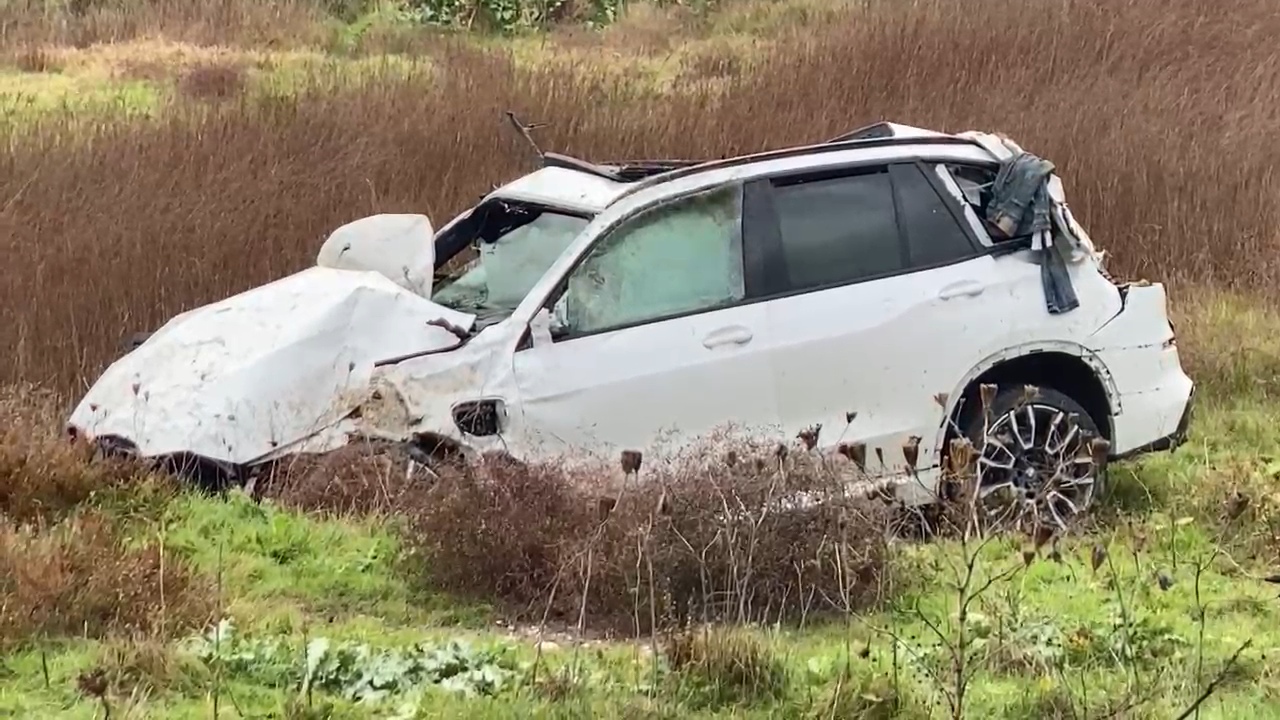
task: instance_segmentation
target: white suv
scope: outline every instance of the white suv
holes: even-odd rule
[[[314,268],[175,318],[107,370],[71,416],[71,432],[149,458],[187,457],[236,477],[292,454],[331,451],[363,436],[407,443],[420,457],[452,449],[501,450],[522,459],[679,446],[726,424],[788,438],[819,428],[816,451],[857,445],[875,470],[903,479],[904,499],[929,497],[948,438],[964,432],[980,443],[989,482],[1024,487],[1043,474],[1045,457],[1075,452],[1082,432],[1106,438],[1111,459],[1178,446],[1187,432],[1194,386],[1181,367],[1161,284],[1113,284],[1084,230],[1071,217],[1052,167],[1003,138],[983,133],[950,135],[885,122],[825,143],[703,163],[595,164],[547,154],[542,168],[495,191],[435,233],[423,216],[377,216],[344,226],[328,240]],[[1092,499],[1092,473],[1063,494],[1068,513]],[[974,411],[982,385],[998,386],[989,428]],[[1023,404],[1027,384],[1039,390]]]

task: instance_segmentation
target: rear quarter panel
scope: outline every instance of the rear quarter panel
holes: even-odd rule
[[[1193,382],[1183,369],[1173,329],[1168,320],[1166,290],[1160,283],[1129,286],[1123,311],[1101,327],[1086,340],[1086,345],[1102,360],[1114,380],[1119,396],[1113,407],[1115,431],[1112,450],[1117,456],[1129,453],[1165,438],[1176,431],[1188,406],[1193,389]]]

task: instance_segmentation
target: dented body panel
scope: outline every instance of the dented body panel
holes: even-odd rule
[[[508,199],[538,203],[571,210],[594,213],[602,211],[622,195],[628,185],[559,167],[545,167],[501,186],[494,191],[493,195]]]
[[[1167,300],[1165,288],[1158,283],[1127,286],[1123,311],[1084,342],[1106,368],[1116,390],[1114,418],[1113,454],[1123,457],[1167,443],[1174,445],[1182,440],[1173,436],[1186,430],[1184,418],[1195,386],[1182,367],[1173,329],[1167,322]]]
[[[319,452],[346,445],[346,438],[332,431],[352,410],[364,402],[376,361],[399,354],[457,344],[457,336],[432,322],[441,319],[468,328],[475,318],[438,306],[375,273],[316,267],[175,317],[132,352],[112,364],[79,403],[68,422],[89,437],[117,437],[128,441],[142,456],[157,457],[184,452],[232,465],[250,465],[283,450]]]
[[[449,259],[417,254],[411,243],[370,243],[410,255],[316,268],[175,318],[144,345],[109,368],[72,415],[71,426],[92,437],[124,437],[145,457],[187,451],[241,467],[300,452],[325,452],[364,436],[413,443],[430,438],[475,451],[500,450],[527,460],[671,451],[724,426],[789,442],[820,426],[815,449],[832,454],[841,443],[864,446],[868,473],[895,481],[908,502],[929,498],[963,396],[982,378],[1009,363],[1047,354],[1075,360],[1102,389],[1113,457],[1181,443],[1193,388],[1179,361],[1162,285],[1117,286],[1106,274],[1092,240],[1067,209],[1062,181],[1052,175],[1044,190],[1055,225],[1071,242],[1022,245],[994,239],[963,172],[993,172],[1021,149],[983,132],[957,136],[888,124],[868,138],[731,159],[624,183],[601,168],[547,167],[499,187],[483,201],[525,203],[578,219],[495,240],[461,237],[477,221],[466,211],[439,230],[451,245],[473,240],[486,273],[474,272],[454,287],[485,290],[501,311],[484,319],[434,303],[424,256],[437,268]],[[964,257],[801,292],[778,288],[778,230],[767,230],[772,178],[894,164],[912,169],[973,245]],[[1043,264],[1056,251],[1079,305],[1050,313]],[[494,427],[471,426],[459,419],[460,409],[478,406],[492,410]],[[692,198],[702,205],[674,224],[661,213]],[[632,322],[623,312],[646,307],[668,308]],[[715,205],[717,191],[734,187],[736,205]],[[633,236],[628,252],[610,256],[615,238]],[[705,281],[725,261],[742,271]],[[406,217],[382,226],[419,227]]]

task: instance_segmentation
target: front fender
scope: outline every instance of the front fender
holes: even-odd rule
[[[486,329],[463,346],[445,353],[410,358],[397,363],[376,368],[370,381],[370,392],[359,408],[355,429],[356,434],[410,442],[419,437],[446,439],[472,451],[506,450],[510,440],[502,434],[482,437],[464,433],[454,421],[454,410],[460,405],[481,400],[501,401],[508,413],[519,412],[511,365],[505,326],[500,324]]]

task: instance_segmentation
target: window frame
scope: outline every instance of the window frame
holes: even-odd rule
[[[741,210],[738,220],[738,231],[741,237],[742,267],[744,290],[742,299],[717,306],[683,311],[584,332],[571,331],[553,336],[552,343],[558,344],[574,340],[751,304],[767,265],[758,233],[749,231],[747,222],[750,193],[747,188],[752,182],[735,179],[663,198],[638,208],[601,230],[561,276],[542,304],[541,309],[551,311],[567,291],[570,278],[591,256],[598,247],[632,226],[633,222],[645,215],[663,208],[681,204],[695,198],[731,189],[736,190]],[[529,332],[527,328],[516,351],[530,349]]]
[[[964,216],[963,209],[929,166],[944,163],[921,158],[913,158],[900,161],[866,163],[816,170],[781,173],[758,178],[754,182],[764,183],[771,198],[775,188],[805,182],[831,180],[883,172],[889,177],[898,248],[903,267],[895,270],[808,287],[794,288],[788,276],[779,217],[771,201],[772,218],[767,220],[773,234],[768,246],[770,255],[767,266],[770,276],[765,284],[771,291],[755,300],[771,300],[812,293],[927,271],[969,261],[991,254],[991,247],[983,244]],[[948,260],[916,265],[911,262],[911,248],[907,230],[903,222],[900,181],[901,173],[913,170],[921,175],[934,195],[942,204],[966,241],[968,252]]]
[[[947,187],[945,181],[938,177],[943,189],[954,200],[967,228],[971,229],[991,257],[1000,257],[1015,254],[1032,248],[1032,241],[1030,237],[1014,240],[995,240],[983,224],[984,220],[974,207],[966,202],[954,197],[952,189]],[[950,167],[968,168],[997,173],[1000,167],[999,163],[970,160],[947,160],[937,162],[933,175],[937,175],[938,169],[946,173],[947,181],[955,185],[955,192],[962,192],[959,183]],[[972,213],[975,221],[981,228],[980,232],[973,227],[973,223],[965,212],[967,208]]]
[[[550,215],[583,220],[583,225],[576,232],[580,235],[594,218],[591,214],[557,207],[541,203],[497,198],[480,204],[468,211],[469,217],[459,222],[451,223],[442,233],[449,232],[447,238],[438,237],[433,240],[437,250],[445,240],[453,250],[452,254],[442,260],[438,253],[435,258],[431,296],[449,288],[474,268],[459,272],[457,276],[450,278],[442,269],[467,251],[475,251],[475,255],[464,263],[463,267],[479,259],[482,253],[481,246],[490,242],[481,238],[478,233],[487,218],[473,219],[475,212],[487,205],[499,204],[516,206],[536,213],[536,218],[507,229],[500,238],[523,229],[535,223],[544,216]],[[466,242],[461,242],[460,237],[470,237]]]

